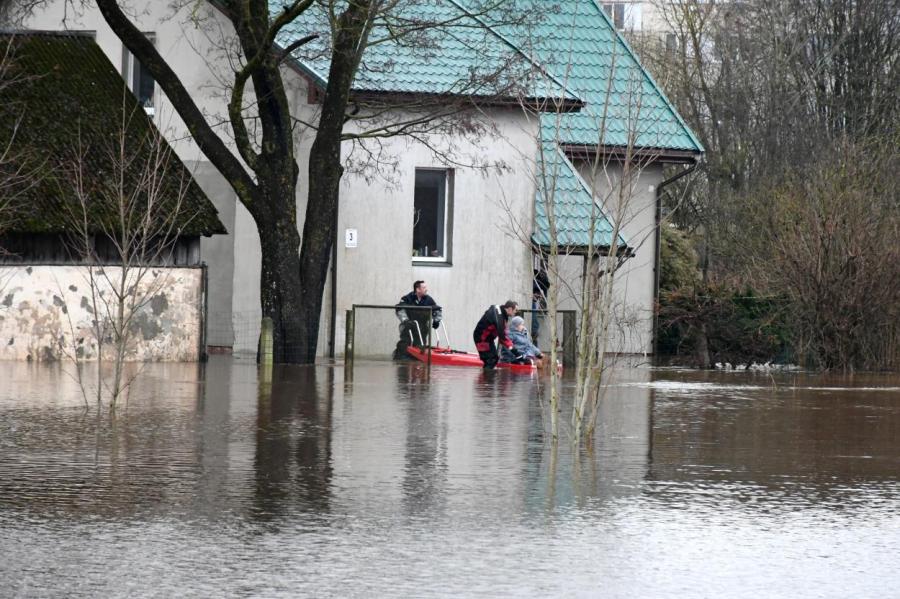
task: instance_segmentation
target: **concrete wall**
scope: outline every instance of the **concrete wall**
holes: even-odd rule
[[[66,359],[96,360],[98,346],[93,324],[97,314],[107,326],[117,304],[112,297],[110,285],[116,285],[121,275],[120,267],[95,268],[94,286],[98,300],[94,303],[89,270],[83,266],[5,266],[0,271],[0,360],[54,361]],[[130,280],[137,283],[137,290],[132,297],[138,305],[128,320],[130,335],[126,359],[137,361],[198,361],[202,326],[202,268],[152,268]],[[107,343],[104,354],[113,348]]]
[[[232,318],[232,303],[234,279],[234,234],[202,237],[200,243],[201,259],[208,265],[207,300],[207,345],[231,347],[234,343],[235,333]],[[231,187],[224,178],[208,161],[195,161],[186,163],[195,180],[217,209],[221,221],[229,232],[233,232],[235,228],[236,197]]]

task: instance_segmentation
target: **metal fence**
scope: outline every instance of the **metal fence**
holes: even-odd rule
[[[431,307],[404,307],[414,323],[401,328],[396,306],[358,304],[346,311],[345,360],[350,363],[355,359],[384,360],[393,358],[402,334],[404,341],[427,348],[434,347],[451,347],[464,350],[471,338],[452,340],[447,329],[443,324],[433,329]],[[576,319],[574,310],[557,311],[557,329],[560,334],[558,349],[566,366],[574,365],[576,348]],[[537,344],[549,336],[549,314],[543,311],[519,310],[532,331],[538,329]],[[418,313],[415,318],[413,311]]]
[[[354,357],[369,360],[389,360],[393,358],[401,334],[396,305],[374,305],[358,304],[346,312],[344,346],[345,358],[350,362]],[[249,357],[255,356],[259,346],[261,315],[258,310],[243,312],[208,312],[206,324],[206,345],[210,353],[226,352]],[[435,330],[432,326],[431,307],[404,307],[411,319],[417,322],[404,328],[403,334],[406,341],[427,348],[433,346],[466,349],[472,337],[455,338],[443,324]],[[558,349],[566,366],[574,366],[576,350],[576,319],[574,310],[559,310],[557,314],[557,326],[560,336]],[[531,310],[518,310],[525,320],[536,344],[548,353],[549,316],[547,312]],[[459,330],[455,329],[455,335],[459,335]]]

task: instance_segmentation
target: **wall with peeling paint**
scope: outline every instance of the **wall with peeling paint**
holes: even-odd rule
[[[95,267],[93,288],[89,269],[85,266],[24,265],[0,267],[0,359],[30,361],[97,360],[98,344],[93,323],[97,313],[102,323],[108,324],[116,306],[110,285],[117,285],[122,275],[120,267]],[[132,269],[129,283],[137,281],[136,291],[128,297],[134,298],[135,308],[129,321],[126,359],[130,361],[195,361],[199,360],[203,321],[202,268],[150,268],[136,279]],[[109,358],[113,349],[108,338],[103,345],[104,357]]]

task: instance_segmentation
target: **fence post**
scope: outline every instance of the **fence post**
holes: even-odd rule
[[[432,344],[432,333],[433,313],[433,309],[429,307],[428,311],[428,315],[426,337],[427,338],[426,345],[428,354],[427,365],[427,372],[430,377],[430,370],[432,363],[432,352],[431,348]]]
[[[269,365],[273,364],[274,358],[274,326],[271,317],[264,317],[261,322],[260,341],[260,363],[264,365]]]
[[[206,262],[201,262],[201,299],[199,308],[200,312],[200,338],[198,352],[198,358],[200,362],[208,362],[208,268]]]
[[[575,316],[575,311],[565,311],[563,314],[563,362],[565,366],[570,367],[574,366],[576,362],[576,338],[575,333],[576,329]]]
[[[354,358],[355,324],[355,308],[345,311],[345,348],[344,353],[345,365],[352,365]]]

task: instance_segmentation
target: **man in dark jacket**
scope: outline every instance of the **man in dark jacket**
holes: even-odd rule
[[[425,344],[430,311],[431,325],[436,330],[442,321],[442,309],[428,293],[426,281],[420,280],[414,282],[413,291],[403,296],[397,305],[396,314],[400,321],[399,330],[400,337],[394,355],[394,359],[403,359],[408,357],[406,349],[410,343],[417,347],[421,347]],[[431,310],[421,309],[414,309],[418,307],[425,308],[431,308]]]
[[[537,344],[539,335],[547,308],[547,296],[550,284],[549,278],[545,270],[542,268],[534,270],[533,281],[532,312],[532,327],[531,334],[535,344]]]
[[[491,305],[478,322],[473,333],[474,342],[485,369],[493,369],[498,361],[498,349],[494,344],[494,339],[498,340],[500,345],[515,352],[513,345],[506,333],[507,320],[517,314],[517,303],[510,300],[501,305]]]

